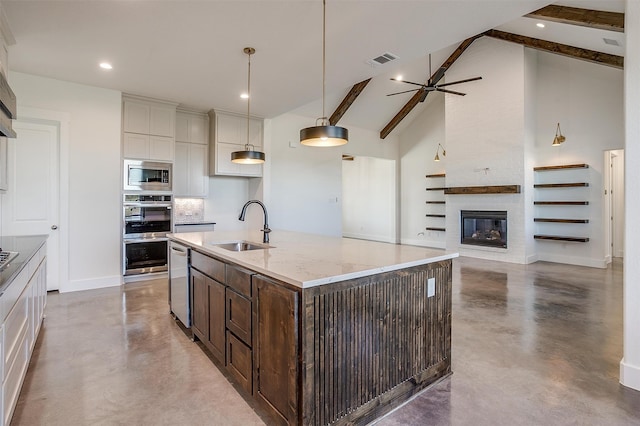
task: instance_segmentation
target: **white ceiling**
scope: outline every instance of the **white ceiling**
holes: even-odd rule
[[[257,50],[252,57],[252,114],[268,118],[293,110],[304,115],[320,116],[322,85],[322,4],[321,0],[191,1],[28,1],[1,1],[17,43],[9,48],[9,65],[12,70],[173,101],[202,110],[214,108],[245,113],[246,103],[238,97],[246,88],[247,57],[242,50],[249,45]],[[549,23],[542,32],[535,25],[535,20],[520,16],[551,3],[544,0],[327,0],[327,83],[326,115],[330,114],[354,83],[377,75],[340,122],[379,131],[412,95],[386,97],[387,93],[408,89],[388,79],[401,72],[405,79],[420,82],[428,77],[427,52],[433,52],[433,68],[442,63],[460,41],[483,31],[494,28],[578,46],[623,55],[625,35],[566,25]],[[624,0],[587,1],[561,1],[559,4],[604,10],[624,11]],[[390,52],[400,57],[397,61],[373,68],[365,62],[385,52]],[[602,36],[621,40],[621,47],[610,51],[602,41]],[[97,67],[100,61],[110,61],[115,68],[108,72]]]

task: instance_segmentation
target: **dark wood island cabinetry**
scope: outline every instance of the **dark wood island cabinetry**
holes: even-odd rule
[[[298,425],[366,424],[392,410],[435,381],[451,373],[451,259],[457,255],[433,256],[420,262],[406,262],[399,268],[381,268],[362,276],[332,276],[318,283],[296,285],[289,281],[273,266],[272,273],[238,257],[236,264],[233,254],[225,256],[180,234],[173,238],[192,247],[191,271],[193,332],[243,390],[272,416],[270,423]],[[264,258],[275,265],[279,259],[265,251]]]

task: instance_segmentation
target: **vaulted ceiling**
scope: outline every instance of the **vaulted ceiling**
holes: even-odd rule
[[[314,117],[321,115],[322,71],[322,2],[318,0],[206,1],[15,1],[1,2],[17,42],[9,49],[11,70],[175,101],[203,110],[215,108],[244,113],[247,104],[239,96],[246,88],[246,56],[241,49],[253,46],[257,52],[252,58],[252,113],[269,118],[291,110]],[[543,38],[534,18],[523,16],[550,4],[543,0],[412,0],[365,1],[327,0],[327,116],[335,111],[355,84],[374,77],[365,87],[353,87],[352,98],[361,91],[351,108],[343,108],[341,122],[380,131],[412,96],[385,97],[399,88],[388,79],[398,73],[413,81],[425,81],[428,74],[427,54],[431,52],[434,69],[445,61],[463,40],[492,29],[534,37]],[[624,55],[624,34],[606,29],[597,29],[548,21],[544,33],[549,40],[615,55]],[[617,12],[624,11],[624,0],[588,1],[558,2],[562,5]],[[386,52],[394,53],[399,59],[384,65],[371,66],[369,60]],[[106,72],[97,67],[100,61],[111,61],[115,69]],[[619,46],[605,45],[602,38],[619,41]]]

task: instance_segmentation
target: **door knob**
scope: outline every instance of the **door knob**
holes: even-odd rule
[[[57,230],[58,228],[58,226],[56,225],[52,225],[51,228],[53,230]]]

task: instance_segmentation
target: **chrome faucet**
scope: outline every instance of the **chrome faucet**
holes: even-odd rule
[[[261,230],[264,234],[263,243],[269,243],[269,234],[271,231],[268,226],[268,216],[267,211],[265,205],[261,201],[257,200],[250,200],[242,206],[242,210],[238,219],[241,221],[245,220],[246,211],[248,206],[254,203],[259,204],[262,208],[264,215],[264,225],[262,230]]]

